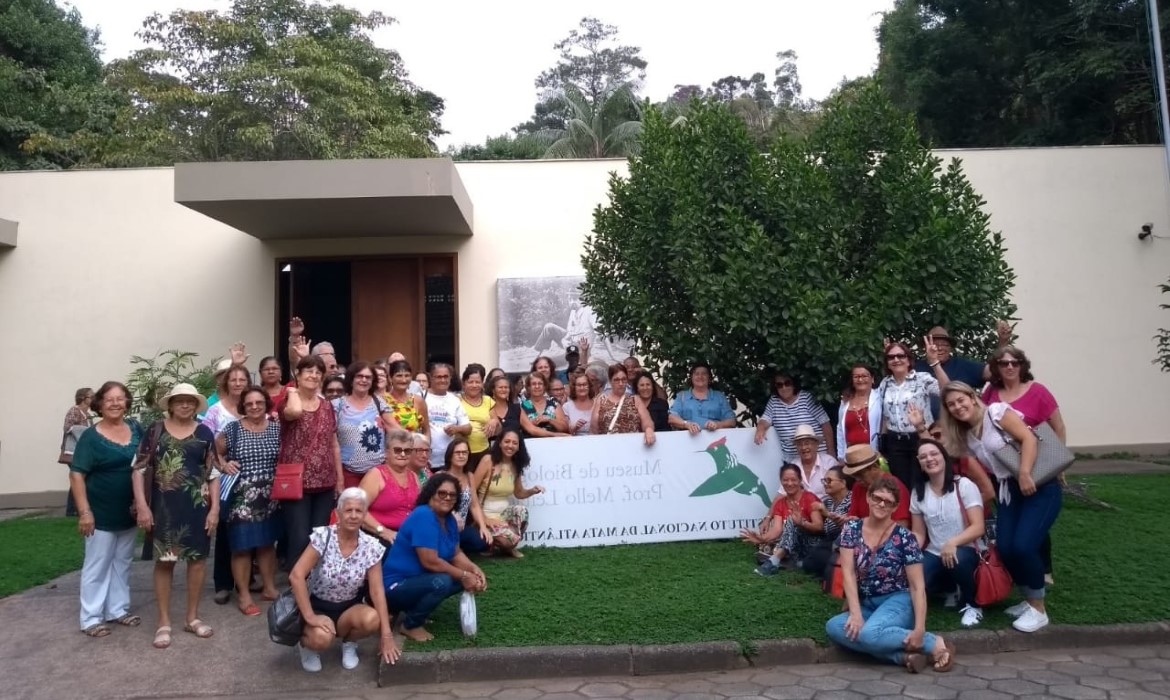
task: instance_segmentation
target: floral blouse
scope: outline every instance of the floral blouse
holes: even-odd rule
[[[347,557],[342,556],[336,526],[326,526],[313,529],[310,535],[310,544],[317,552],[320,558],[310,577],[308,584],[311,595],[321,600],[334,603],[349,602],[357,597],[371,567],[380,564],[386,548],[375,538],[359,530],[357,548]]]
[[[875,551],[866,544],[862,535],[863,518],[845,523],[838,541],[839,548],[853,550],[859,593],[862,599],[892,594],[910,589],[905,567],[922,564],[923,556],[915,535],[903,526],[895,524],[888,539]]]

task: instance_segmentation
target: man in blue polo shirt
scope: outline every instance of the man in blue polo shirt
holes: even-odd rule
[[[703,362],[697,362],[691,367],[690,374],[691,389],[680,392],[671,407],[668,422],[671,427],[678,430],[686,430],[696,436],[702,429],[712,431],[724,428],[733,428],[736,424],[734,413],[725,395],[719,391],[710,389],[711,373],[709,366]]]

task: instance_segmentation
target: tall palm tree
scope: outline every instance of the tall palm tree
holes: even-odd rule
[[[600,158],[625,157],[637,154],[642,126],[642,104],[635,95],[631,84],[623,83],[601,95],[592,104],[575,85],[566,84],[564,97],[570,114],[564,129],[547,129],[532,135],[548,146],[543,158]]]

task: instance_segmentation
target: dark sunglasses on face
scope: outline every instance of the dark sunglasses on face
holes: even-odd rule
[[[410,456],[415,452],[414,448],[392,447],[391,449],[392,453],[396,456]]]
[[[895,353],[893,354],[887,354],[886,359],[890,361],[897,360],[903,360],[907,358],[907,355],[904,353]]]
[[[1021,366],[1021,362],[1018,360],[1010,360],[1002,359],[997,361],[997,365],[1000,367],[1017,367]]]
[[[793,386],[795,384],[790,380],[779,380],[774,383],[775,388],[781,388]]]

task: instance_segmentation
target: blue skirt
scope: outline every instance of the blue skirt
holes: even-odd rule
[[[277,517],[271,517],[266,520],[259,522],[241,522],[228,524],[228,536],[229,546],[232,553],[273,546],[282,533],[281,519]]]

